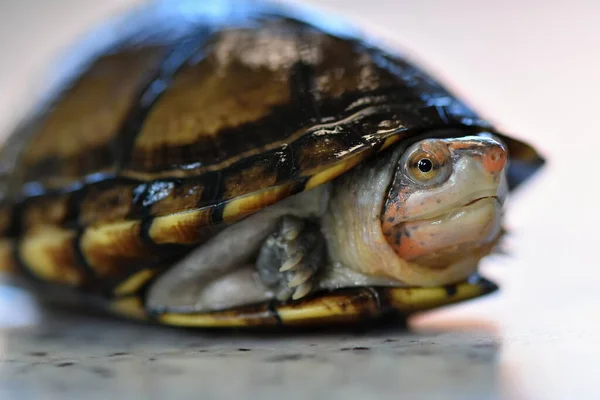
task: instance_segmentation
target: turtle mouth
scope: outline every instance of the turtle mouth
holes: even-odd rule
[[[395,226],[400,226],[404,224],[413,222],[440,219],[444,219],[444,217],[450,217],[464,209],[484,201],[489,200],[495,203],[500,208],[503,206],[504,198],[498,195],[496,191],[485,190],[474,192],[462,199],[461,201],[447,205],[445,205],[441,208],[410,217],[400,222]]]
[[[484,196],[486,197],[481,197],[473,200],[463,205],[465,206],[462,207],[466,207],[476,203],[480,201],[482,201],[486,199],[492,199],[497,201],[500,203],[498,196]]]
[[[400,238],[393,245],[397,254],[405,260],[415,262],[421,265],[436,268],[443,268],[457,263],[466,257],[478,253],[487,247],[497,239],[501,231],[501,218],[502,200],[496,194],[476,194],[466,199],[458,205],[450,207],[445,207],[443,211],[420,216],[417,218],[404,221],[394,227]]]

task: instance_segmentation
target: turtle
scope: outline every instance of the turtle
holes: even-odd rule
[[[23,281],[44,298],[62,298],[128,318],[173,326],[206,328],[333,325],[373,321],[390,314],[402,317],[491,293],[498,287],[478,274],[479,261],[495,250],[503,234],[503,204],[507,195],[539,170],[545,161],[531,145],[502,133],[430,74],[395,49],[389,48],[339,18],[310,9],[252,1],[154,1],[112,19],[66,53],[34,108],[10,135],[0,154],[0,269]]]

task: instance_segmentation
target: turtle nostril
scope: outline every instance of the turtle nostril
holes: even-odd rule
[[[506,151],[502,147],[498,146],[494,146],[493,148],[489,149],[483,158],[483,165],[486,170],[487,171],[493,174],[496,174],[502,171],[506,164],[506,160],[507,156]]]

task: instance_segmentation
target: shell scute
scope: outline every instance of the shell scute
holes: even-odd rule
[[[115,174],[117,161],[112,148],[122,135],[121,127],[144,84],[155,71],[162,58],[162,50],[150,47],[139,49],[132,49],[114,54],[108,54],[97,59],[70,87],[66,88],[37,125],[35,135],[23,152],[22,166],[24,182],[37,182],[48,188],[62,188],[70,186],[91,174]]]

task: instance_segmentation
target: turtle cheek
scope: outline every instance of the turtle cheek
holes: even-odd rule
[[[431,192],[431,190],[423,189],[419,190],[412,185],[405,185],[399,192],[388,199],[382,212],[382,230],[388,237],[392,231],[396,232],[399,225],[408,220],[418,218],[423,215],[431,214],[443,208],[447,204],[451,204],[455,201],[452,196],[442,191],[436,192]]]
[[[381,227],[384,235],[389,236],[396,226],[406,220],[408,216],[407,201],[414,191],[414,189],[409,185],[402,185],[398,191],[394,193],[389,193],[382,210],[381,219]]]

